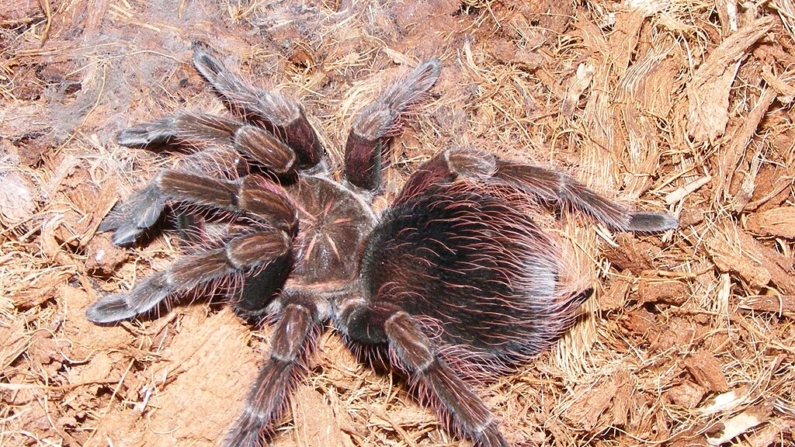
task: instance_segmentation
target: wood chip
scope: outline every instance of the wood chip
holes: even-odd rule
[[[611,425],[623,427],[627,425],[629,418],[630,411],[634,410],[635,406],[633,403],[634,387],[628,371],[620,370],[614,375],[612,380],[617,385],[617,389],[613,399],[613,404],[611,408],[612,420]]]
[[[0,218],[8,225],[17,224],[29,220],[32,216],[36,207],[36,202],[38,199],[35,186],[28,175],[20,171],[6,171],[0,170],[0,181],[2,181],[3,187],[0,191]]]
[[[645,336],[651,333],[657,333],[659,328],[656,323],[654,315],[644,308],[639,308],[627,313],[619,322],[629,331],[639,335]]]
[[[716,414],[722,412],[727,412],[745,403],[749,397],[749,389],[747,385],[745,385],[729,391],[715,396],[708,399],[703,406],[699,408],[699,413],[706,416]]]
[[[685,361],[685,367],[698,384],[712,391],[721,392],[727,391],[729,388],[722,370],[721,364],[711,353],[702,350],[691,354]]]
[[[20,309],[27,309],[38,306],[51,299],[55,298],[57,294],[58,286],[65,283],[68,279],[69,273],[62,270],[49,270],[25,283],[29,287],[26,287],[16,294],[13,298],[14,305]]]
[[[766,295],[762,296],[751,296],[743,298],[740,304],[741,309],[746,309],[765,312],[786,313],[791,313],[795,312],[795,295],[783,295],[779,296],[771,295]]]
[[[678,202],[685,198],[688,195],[697,190],[703,186],[707,184],[712,180],[712,176],[707,175],[691,182],[687,184],[668,194],[665,199],[665,202],[670,205]]]
[[[673,403],[688,409],[695,408],[701,401],[709,389],[687,380],[681,384],[670,389],[666,394],[667,398]]]
[[[791,85],[780,78],[775,76],[771,71],[771,67],[767,65],[761,69],[761,76],[769,86],[773,88],[779,96],[778,97],[781,102],[788,104],[795,100],[795,86]]]
[[[726,38],[720,46],[711,52],[704,64],[697,70],[687,88],[689,104],[689,121],[687,127],[688,132],[697,141],[714,143],[723,133],[729,118],[729,93],[741,60],[745,56],[748,49],[752,45],[770,30],[774,22],[773,17],[764,17],[750,23],[736,33]]]
[[[771,273],[763,266],[759,260],[751,258],[737,246],[731,246],[725,239],[716,236],[711,238],[706,241],[706,247],[711,256],[715,264],[721,272],[730,272],[737,273],[753,289],[758,290],[767,285],[771,279]]]
[[[571,405],[564,415],[568,420],[587,430],[591,430],[599,424],[600,416],[609,408],[614,397],[619,387],[619,384],[609,379],[607,379],[595,387],[582,393],[578,398],[576,402]]]
[[[771,90],[765,90],[761,96],[756,102],[755,107],[744,118],[741,125],[739,127],[728,140],[724,149],[718,159],[718,169],[719,175],[716,176],[717,184],[715,188],[716,196],[721,198],[728,193],[728,189],[732,182],[733,177],[738,168],[738,164],[742,161],[747,147],[756,133],[756,130],[776,97],[775,93]]]
[[[656,270],[653,265],[653,261],[660,252],[659,247],[645,241],[639,239],[632,235],[625,233],[616,234],[615,240],[619,247],[610,247],[605,250],[605,255],[612,265],[621,270],[630,270],[634,275],[639,275],[646,270]]]
[[[763,235],[790,238],[795,238],[795,207],[788,206],[786,207],[775,208],[759,213],[755,213],[750,215],[746,223],[749,230],[755,233]]]
[[[638,295],[641,303],[657,303],[681,306],[690,296],[688,287],[683,282],[667,279],[655,277],[643,277],[638,284]]]
[[[767,447],[776,444],[785,438],[786,434],[790,433],[790,439],[792,439],[793,428],[795,428],[795,419],[784,417],[770,419],[764,427],[754,431],[753,433],[748,433],[744,439],[750,447]]]
[[[616,276],[611,285],[605,292],[599,295],[599,308],[604,311],[611,311],[623,308],[632,283],[629,279],[634,275],[628,270],[624,270],[620,275]]]
[[[585,90],[590,85],[594,75],[594,66],[587,62],[579,65],[575,75],[570,79],[567,84],[565,97],[561,106],[561,111],[564,116],[569,117],[573,115],[575,109],[579,103],[580,97]]]
[[[772,401],[750,408],[710,429],[707,433],[707,441],[710,445],[717,446],[721,445],[747,432],[752,428],[757,426],[767,421],[773,409]]]
[[[795,294],[795,259],[791,256],[785,256],[773,249],[764,245],[747,233],[741,231],[736,233],[737,241],[738,245],[747,256],[753,259],[759,260],[771,275],[772,281],[783,294]]]
[[[350,443],[344,438],[348,436],[341,431],[333,410],[320,393],[308,386],[304,385],[297,388],[291,400],[292,413],[296,427],[293,434],[297,446],[314,446],[347,447]]]

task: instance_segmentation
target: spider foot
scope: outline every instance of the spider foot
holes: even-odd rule
[[[665,231],[678,228],[679,224],[677,219],[671,215],[662,213],[644,212],[634,212],[629,215],[629,222],[627,226],[628,230],[634,232],[643,232],[647,233]]]
[[[105,295],[86,310],[86,316],[88,320],[94,323],[101,324],[111,323],[132,318],[138,315],[139,312],[129,306],[127,302],[126,295],[122,294]]]
[[[113,231],[112,241],[114,245],[121,246],[133,245],[141,236],[159,220],[165,205],[165,198],[160,191],[157,185],[154,181],[145,188],[136,192],[126,203],[116,207],[99,225],[98,231],[102,232]]]
[[[141,148],[145,148],[150,146],[163,145],[170,143],[177,135],[175,130],[176,117],[168,117],[150,123],[140,124],[123,130],[117,135],[116,140],[118,144],[128,147]]]

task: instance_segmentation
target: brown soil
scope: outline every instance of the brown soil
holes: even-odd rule
[[[393,146],[383,206],[417,165],[442,147],[474,146],[508,157],[567,171],[594,188],[646,209],[667,210],[680,216],[681,230],[653,237],[611,233],[582,219],[568,219],[557,231],[572,243],[598,289],[576,327],[555,349],[513,374],[476,387],[501,420],[503,432],[513,445],[747,445],[756,447],[793,445],[795,368],[795,213],[793,191],[795,148],[795,9],[792,0],[756,2],[678,0],[619,2],[490,1],[308,2],[117,0],[20,0],[0,3],[0,442],[3,446],[214,446],[241,409],[244,396],[268,350],[270,329],[252,330],[226,308],[204,304],[180,305],[161,317],[102,327],[87,322],[83,311],[102,294],[124,289],[179,257],[168,235],[131,250],[115,247],[96,229],[109,210],[171,160],[153,153],[118,147],[113,137],[121,128],[184,109],[223,112],[223,105],[189,64],[192,42],[206,42],[256,85],[278,89],[302,100],[335,162],[351,118],[384,84],[421,59],[436,55],[444,61],[443,75],[429,102]],[[274,439],[277,446],[430,446],[471,445],[452,436],[429,410],[416,403],[401,377],[374,371],[356,361],[333,331],[326,331]]]

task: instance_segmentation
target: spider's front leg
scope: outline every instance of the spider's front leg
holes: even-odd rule
[[[246,159],[275,174],[291,176],[300,168],[308,168],[319,165],[325,151],[298,103],[282,95],[255,89],[230,72],[215,58],[201,48],[196,48],[193,61],[197,69],[235,109],[241,110],[258,124],[264,124],[283,139],[266,129],[233,119],[198,113],[181,113],[152,122],[140,124],[124,130],[117,135],[117,143],[129,147],[144,148],[174,144],[203,147],[209,144],[231,145],[235,151]],[[101,231],[115,230],[113,241],[115,245],[126,245],[134,242],[157,221],[162,213],[167,195],[158,186],[159,179],[155,179],[145,188],[136,192],[120,210],[109,217],[100,227]],[[195,172],[210,174],[214,167],[220,168],[219,164],[210,154],[203,163],[193,163]],[[203,156],[203,151],[191,156],[200,160]]]
[[[136,125],[121,132],[117,139],[119,144],[130,147],[146,147],[178,143],[214,143],[231,144],[242,154],[277,174],[292,174],[296,168],[307,168],[317,165],[325,154],[322,145],[307,119],[300,104],[284,95],[257,89],[249,85],[228,70],[213,56],[198,46],[194,51],[193,62],[196,68],[228,102],[235,111],[241,111],[256,124],[264,124],[269,130],[233,119],[198,113],[182,113],[152,122]]]
[[[134,148],[146,148],[170,144],[178,144],[190,146],[212,144],[231,144],[238,153],[243,155],[248,159],[277,174],[292,174],[295,170],[296,152],[265,129],[228,118],[199,113],[184,112],[152,122],[139,124],[121,131],[117,137],[118,144]]]
[[[244,196],[257,188],[274,191],[278,189],[256,176],[245,175],[241,178],[233,180],[220,180],[209,177],[202,169],[165,169],[160,171],[146,187],[137,191],[121,206],[104,219],[98,231],[115,231],[112,240],[114,244],[120,246],[132,244],[145,232],[157,222],[164,210],[166,203],[182,201],[217,208],[234,212],[241,211],[247,212]],[[281,213],[285,213],[285,207],[292,207],[287,205],[284,198],[280,200]],[[285,220],[276,218],[275,222],[281,227],[285,227]],[[218,160],[213,160],[212,166],[219,167]],[[271,197],[284,197],[282,193],[277,193]],[[240,205],[241,193],[245,202]],[[195,155],[205,155],[203,152]],[[289,222],[295,220],[290,217]]]
[[[460,176],[477,181],[505,184],[552,204],[557,204],[564,208],[581,211],[612,228],[620,231],[643,232],[658,232],[678,228],[678,220],[673,216],[663,213],[633,211],[622,205],[600,195],[569,176],[552,170],[530,165],[503,160],[485,152],[473,149],[452,149],[440,153],[420,167],[405,185],[397,202],[403,202],[426,190],[431,185],[451,182]]]
[[[167,200],[180,198],[173,195],[174,191],[163,190],[164,178],[181,174],[187,176],[204,176],[231,171],[231,178],[248,174],[247,159],[277,174],[291,174],[295,172],[296,153],[264,129],[213,116],[196,114],[181,114],[151,123],[142,124],[123,130],[118,137],[119,144],[131,147],[147,147],[151,145],[178,142],[214,142],[231,143],[235,150],[206,149],[190,156],[183,167],[177,170],[164,169],[144,188],[135,192],[125,203],[101,224],[99,231],[114,231],[113,244],[126,245],[133,243],[148,229],[156,223],[162,213]],[[213,194],[218,192],[215,181],[209,181],[206,185],[196,184],[193,193]],[[202,203],[203,196],[199,195],[196,203]],[[222,185],[221,190],[226,191],[228,187]],[[246,158],[241,160],[241,153]],[[232,157],[238,157],[233,162]]]
[[[161,171],[146,187],[136,191],[126,200],[121,204],[117,205],[109,215],[105,217],[98,228],[99,232],[113,231],[112,242],[119,246],[129,245],[135,242],[150,228],[158,221],[163,212],[168,197],[159,189],[158,180]],[[233,150],[223,147],[207,148],[189,156],[183,161],[180,168],[181,172],[189,172],[195,175],[224,175],[229,179],[235,179],[248,174],[248,163]]]
[[[388,142],[400,129],[401,117],[405,115],[412,105],[417,103],[434,84],[440,75],[441,63],[438,59],[434,58],[420,64],[408,77],[392,85],[379,96],[374,103],[364,108],[355,118],[346,143],[345,158],[345,179],[355,186],[374,192],[380,187],[382,151]]]
[[[499,429],[498,422],[485,404],[472,390],[436,353],[430,340],[422,331],[413,317],[396,306],[385,303],[369,303],[362,298],[350,298],[341,305],[338,320],[342,331],[357,342],[368,345],[388,343],[392,356],[410,372],[430,394],[431,398],[437,400],[452,418],[455,425],[466,436],[477,442],[479,447],[509,447]]]
[[[319,164],[324,155],[324,150],[320,141],[300,105],[296,102],[278,93],[255,89],[225,68],[221,62],[197,45],[194,52],[193,63],[197,69],[234,108],[242,111],[250,117],[256,117],[272,128],[274,134],[282,138],[285,143],[296,151],[300,168],[308,168]]]
[[[269,284],[265,290],[273,290],[282,284],[289,270],[289,263],[283,261],[291,253],[292,239],[298,227],[297,213],[289,197],[279,188],[255,176],[248,176],[239,181],[216,180],[202,175],[167,170],[161,172],[153,183],[164,199],[201,205],[246,215],[256,222],[256,231],[235,235],[221,247],[209,249],[181,259],[164,271],[153,274],[137,284],[129,293],[104,296],[87,310],[87,318],[96,323],[108,323],[134,317],[151,309],[167,298],[240,274],[250,274]],[[270,296],[257,296],[236,304],[237,310],[247,313],[261,312]],[[271,277],[263,279],[256,274],[263,270]]]

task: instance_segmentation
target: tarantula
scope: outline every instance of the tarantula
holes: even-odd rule
[[[579,211],[618,231],[656,232],[676,228],[677,220],[668,214],[632,211],[603,197],[568,176],[539,167],[504,160],[476,149],[453,149],[440,152],[418,167],[389,207],[378,216],[371,208],[371,199],[380,189],[383,152],[404,118],[436,82],[442,68],[439,59],[428,59],[402,80],[393,84],[355,117],[345,147],[343,180],[335,181],[329,174],[321,143],[297,101],[251,87],[227,69],[204,48],[196,48],[193,58],[194,65],[240,118],[236,119],[186,112],[123,130],[116,139],[123,146],[183,145],[196,150],[179,169],[165,169],[104,220],[100,230],[112,231],[115,245],[134,244],[157,223],[166,208],[176,211],[178,226],[195,251],[140,282],[130,292],[104,296],[86,311],[89,321],[105,324],[135,317],[188,292],[224,292],[239,315],[261,322],[269,314],[275,322],[271,351],[248,396],[245,409],[223,442],[227,446],[259,446],[284,407],[313,336],[330,320],[356,349],[382,349],[392,366],[405,371],[459,433],[486,447],[508,445],[493,414],[465,380],[480,371],[492,373],[519,365],[549,346],[570,327],[587,291],[573,291],[560,280],[566,268],[555,238],[539,229],[526,211],[541,202]]]

